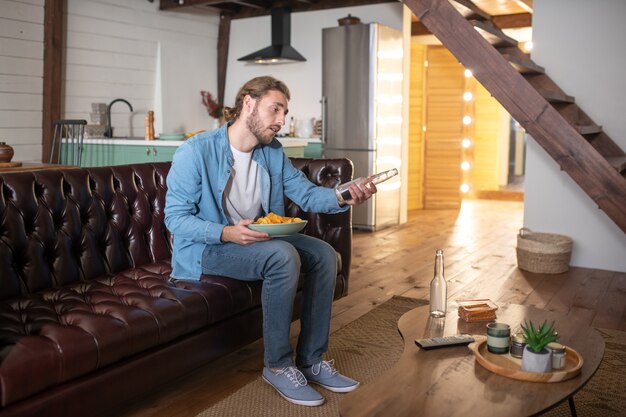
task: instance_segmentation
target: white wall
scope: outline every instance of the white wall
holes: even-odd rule
[[[133,105],[134,111],[131,115],[125,103],[116,103],[112,108],[112,122],[115,136],[144,136],[144,117],[148,110],[155,110],[155,133],[177,131],[181,132],[205,129],[210,126],[209,117],[201,103],[200,89],[216,90],[216,52],[219,18],[214,12],[200,12],[207,9],[195,8],[190,12],[159,12],[159,2],[116,0],[68,0],[64,82],[65,87],[63,117],[90,120],[91,102],[108,102],[116,98],[124,98]]]
[[[306,58],[307,62],[272,65],[260,65],[241,62],[237,59],[271,44],[271,18],[267,16],[234,20],[231,24],[231,30],[225,96],[225,104],[232,107],[238,89],[251,78],[262,75],[271,75],[286,83],[291,92],[290,115],[297,119],[319,118],[321,114],[320,103],[322,84],[321,76],[322,70],[322,28],[338,26],[337,20],[350,14],[361,19],[363,23],[377,22],[401,30],[403,25],[403,5],[399,2],[378,5],[341,8],[309,12],[291,13],[291,45]]]
[[[200,100],[199,90],[205,89],[217,94],[217,39],[219,16],[210,12],[199,13],[200,7],[190,12],[159,12],[157,2],[118,0],[68,0],[64,55],[64,95],[62,117],[85,119],[90,123],[91,102],[109,102],[116,98],[125,98],[133,105],[135,112],[131,114],[122,102],[113,107],[112,121],[116,136],[142,136],[145,112],[155,109],[155,132],[192,131],[209,128],[213,126]],[[376,22],[402,29],[402,4],[398,3],[343,8],[292,14],[292,45],[307,58],[307,62],[286,65],[260,66],[240,62],[236,59],[271,43],[270,16],[232,21],[225,100],[227,105],[232,105],[237,90],[247,79],[269,73],[286,82],[292,91],[291,114],[298,118],[320,117],[321,69],[321,28],[337,26],[337,20],[350,13],[365,22]],[[16,154],[14,160],[29,161],[41,160],[41,142],[44,0],[1,0],[0,5],[0,139],[15,147]]]
[[[13,147],[15,152],[13,161],[31,161],[40,160],[41,156],[43,80],[44,0],[1,0],[0,5],[0,142],[4,141]]]
[[[623,71],[626,66],[626,56],[623,43],[626,38],[626,26],[622,23],[626,13],[626,3],[622,0],[604,0],[597,2],[589,2],[585,0],[534,0],[532,60],[545,67],[548,74],[567,94],[575,96],[577,103],[622,148],[626,150],[626,125],[623,120],[626,107],[626,78]],[[574,238],[574,249],[572,255],[572,265],[577,266],[619,271],[626,271],[626,236],[565,173],[560,171],[557,164],[531,139],[528,146],[525,186],[525,226],[540,231],[563,233]]]

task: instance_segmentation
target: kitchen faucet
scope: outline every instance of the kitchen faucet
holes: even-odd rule
[[[113,136],[113,128],[111,122],[111,108],[114,103],[119,102],[123,102],[127,104],[131,112],[133,112],[134,111],[132,106],[129,102],[124,99],[120,98],[117,98],[110,102],[107,107],[107,118],[106,122],[107,124],[104,136],[108,138],[112,138]]]

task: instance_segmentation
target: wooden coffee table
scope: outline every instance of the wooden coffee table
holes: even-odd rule
[[[559,342],[573,348],[582,356],[584,363],[580,374],[572,379],[553,383],[529,382],[511,379],[491,372],[475,362],[473,353],[465,346],[450,347],[426,351],[418,348],[413,341],[417,338],[443,336],[458,334],[485,334],[485,322],[467,323],[457,317],[456,306],[450,306],[446,319],[430,319],[428,306],[419,307],[404,314],[398,322],[398,328],[404,339],[404,352],[393,368],[376,380],[362,386],[345,397],[340,406],[341,417],[370,416],[467,416],[482,415],[505,416],[528,416],[544,411],[568,399],[586,384],[598,368],[604,353],[604,340],[595,329],[570,320],[565,316],[534,308],[517,305],[500,306],[497,312],[497,321],[510,324],[514,333],[524,319],[531,319],[535,325],[541,324],[544,319],[555,322],[555,327],[560,336]]]

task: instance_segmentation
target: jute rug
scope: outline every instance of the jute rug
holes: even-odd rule
[[[413,308],[427,304],[428,301],[402,297],[394,297],[363,316],[332,334],[327,358],[335,358],[338,370],[364,383],[371,381],[381,375],[396,363],[403,351],[403,341],[397,330],[397,322],[401,315]],[[626,352],[626,333],[612,330],[598,329],[605,339],[606,345],[605,356],[599,369],[587,386],[574,396],[578,415],[582,417],[611,417],[626,416]],[[327,400],[320,407],[304,407],[294,405],[284,400],[259,376],[258,378],[196,416],[197,417],[339,417],[339,404],[345,394],[334,393],[318,388]],[[569,406],[565,403],[542,415],[546,417],[570,416]]]
[[[583,389],[574,395],[574,401],[578,417],[626,417],[626,333],[622,331],[596,328],[605,339],[605,351],[603,359],[597,372]],[[571,417],[568,403],[562,403],[551,411],[544,413],[541,417]]]

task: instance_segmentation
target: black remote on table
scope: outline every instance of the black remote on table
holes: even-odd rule
[[[437,348],[465,345],[474,342],[474,338],[469,335],[455,335],[451,336],[439,337],[420,339],[415,340],[416,345],[425,350]]]

